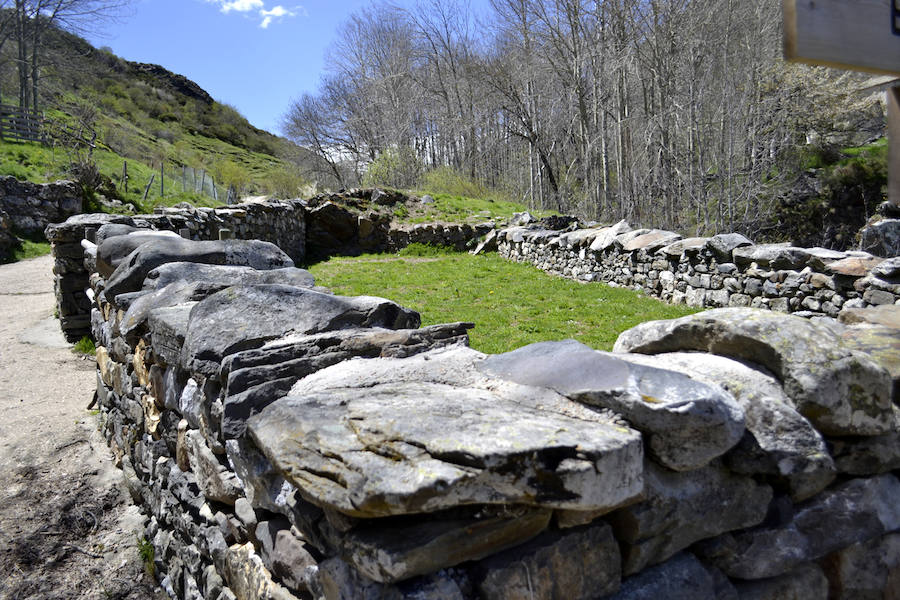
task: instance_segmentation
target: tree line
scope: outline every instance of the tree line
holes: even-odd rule
[[[57,28],[80,34],[95,30],[110,20],[116,18],[131,0],[0,0],[0,61],[13,63],[17,86],[15,92],[19,107],[26,112],[37,112],[42,109],[41,100],[41,85],[50,55],[46,42],[50,33]],[[10,92],[0,89],[4,96],[14,96]]]
[[[284,119],[284,130],[295,142],[315,152],[317,177],[336,186],[359,185],[373,166],[389,165],[389,184],[410,188],[424,171],[444,167],[519,197],[533,207],[550,208],[603,220],[626,218],[633,222],[701,233],[730,230],[759,235],[777,198],[808,141],[807,133],[829,127],[835,110],[850,101],[852,76],[784,63],[781,59],[781,2],[773,0],[492,0],[486,14],[475,14],[464,0],[425,0],[411,10],[378,3],[353,15],[339,31],[318,91],[293,101]]]

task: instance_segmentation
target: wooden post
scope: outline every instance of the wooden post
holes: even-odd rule
[[[146,187],[145,188],[142,199],[142,202],[145,202],[148,196],[150,190],[155,178],[155,174],[151,174],[151,177]]]
[[[123,192],[127,194],[128,190],[128,178],[127,161],[123,159],[122,182],[123,188]]]
[[[165,194],[164,183],[164,161],[160,161],[160,173],[161,177],[160,182],[160,195],[162,198]]]
[[[900,208],[900,85],[889,88],[886,92],[888,109],[888,142],[889,146],[888,159],[888,200],[896,208]]]

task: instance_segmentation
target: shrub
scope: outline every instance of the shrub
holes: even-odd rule
[[[409,147],[388,148],[368,165],[366,173],[363,179],[363,186],[384,186],[402,189],[414,187],[419,180],[422,170],[421,163]]]
[[[419,183],[419,187],[432,193],[440,193],[475,198],[482,198],[491,195],[491,190],[482,183],[467,176],[451,167],[443,166],[432,169],[424,174]]]

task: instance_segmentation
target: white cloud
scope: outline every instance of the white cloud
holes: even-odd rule
[[[227,14],[232,11],[244,13],[260,9],[264,9],[264,4],[263,0],[208,0],[220,6],[222,12]]]
[[[259,26],[265,30],[271,23],[277,19],[279,21],[285,17],[294,17],[298,14],[292,10],[290,10],[281,5],[277,5],[268,11],[264,8],[259,11],[259,14],[263,19]],[[302,6],[298,8],[302,10]]]
[[[273,23],[279,22],[286,18],[300,16],[308,16],[308,12],[301,4],[290,8],[280,5],[273,6],[271,9],[266,9],[266,0],[204,0],[208,3],[214,4],[220,8],[221,12],[227,14],[232,12],[245,14],[247,16],[255,12],[261,20],[260,27],[266,29]]]

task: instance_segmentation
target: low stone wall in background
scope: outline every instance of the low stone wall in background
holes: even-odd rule
[[[157,578],[172,598],[217,600],[308,599],[348,600],[599,599],[846,598],[889,597],[900,576],[900,449],[898,409],[900,310],[895,306],[844,311],[843,321],[810,319],[750,308],[723,308],[671,321],[646,323],[620,335],[614,353],[599,352],[572,341],[537,343],[505,354],[488,356],[468,348],[465,322],[419,328],[419,315],[386,299],[329,295],[273,244],[238,240],[196,242],[109,225],[100,228],[83,261],[91,268],[92,330],[97,343],[98,395],[102,425],[135,501],[146,510]]]
[[[661,230],[633,229],[624,221],[610,227],[556,230],[537,224],[512,227],[499,231],[497,241],[500,254],[511,260],[530,263],[543,270],[581,281],[598,281],[639,290],[668,302],[707,308],[726,307],[755,307],[806,316],[837,316],[842,309],[899,303],[900,299],[900,257],[885,259],[863,252],[840,252],[818,248],[806,249],[783,244],[755,245],[741,234],[723,234],[708,238],[684,238],[677,233]]]
[[[82,213],[82,195],[76,183],[64,180],[46,184],[37,184],[25,181],[20,181],[11,176],[0,176],[0,211],[7,214],[16,233],[24,235],[40,235],[49,224],[63,222],[71,216]]]
[[[67,339],[73,342],[90,333],[90,302],[84,292],[88,285],[88,270],[83,263],[81,241],[87,239],[93,241],[95,232],[104,224],[117,224],[147,230],[177,232],[188,239],[210,241],[221,237],[264,240],[275,244],[297,263],[326,258],[333,255],[354,255],[366,252],[395,252],[413,243],[452,247],[463,251],[493,228],[492,224],[425,224],[392,226],[389,220],[373,212],[361,213],[326,200],[311,208],[305,200],[250,202],[217,209],[186,207],[158,209],[155,214],[128,216],[101,214],[81,215],[47,228],[45,233],[53,248],[57,303],[63,331]],[[353,199],[345,195],[336,198]]]

